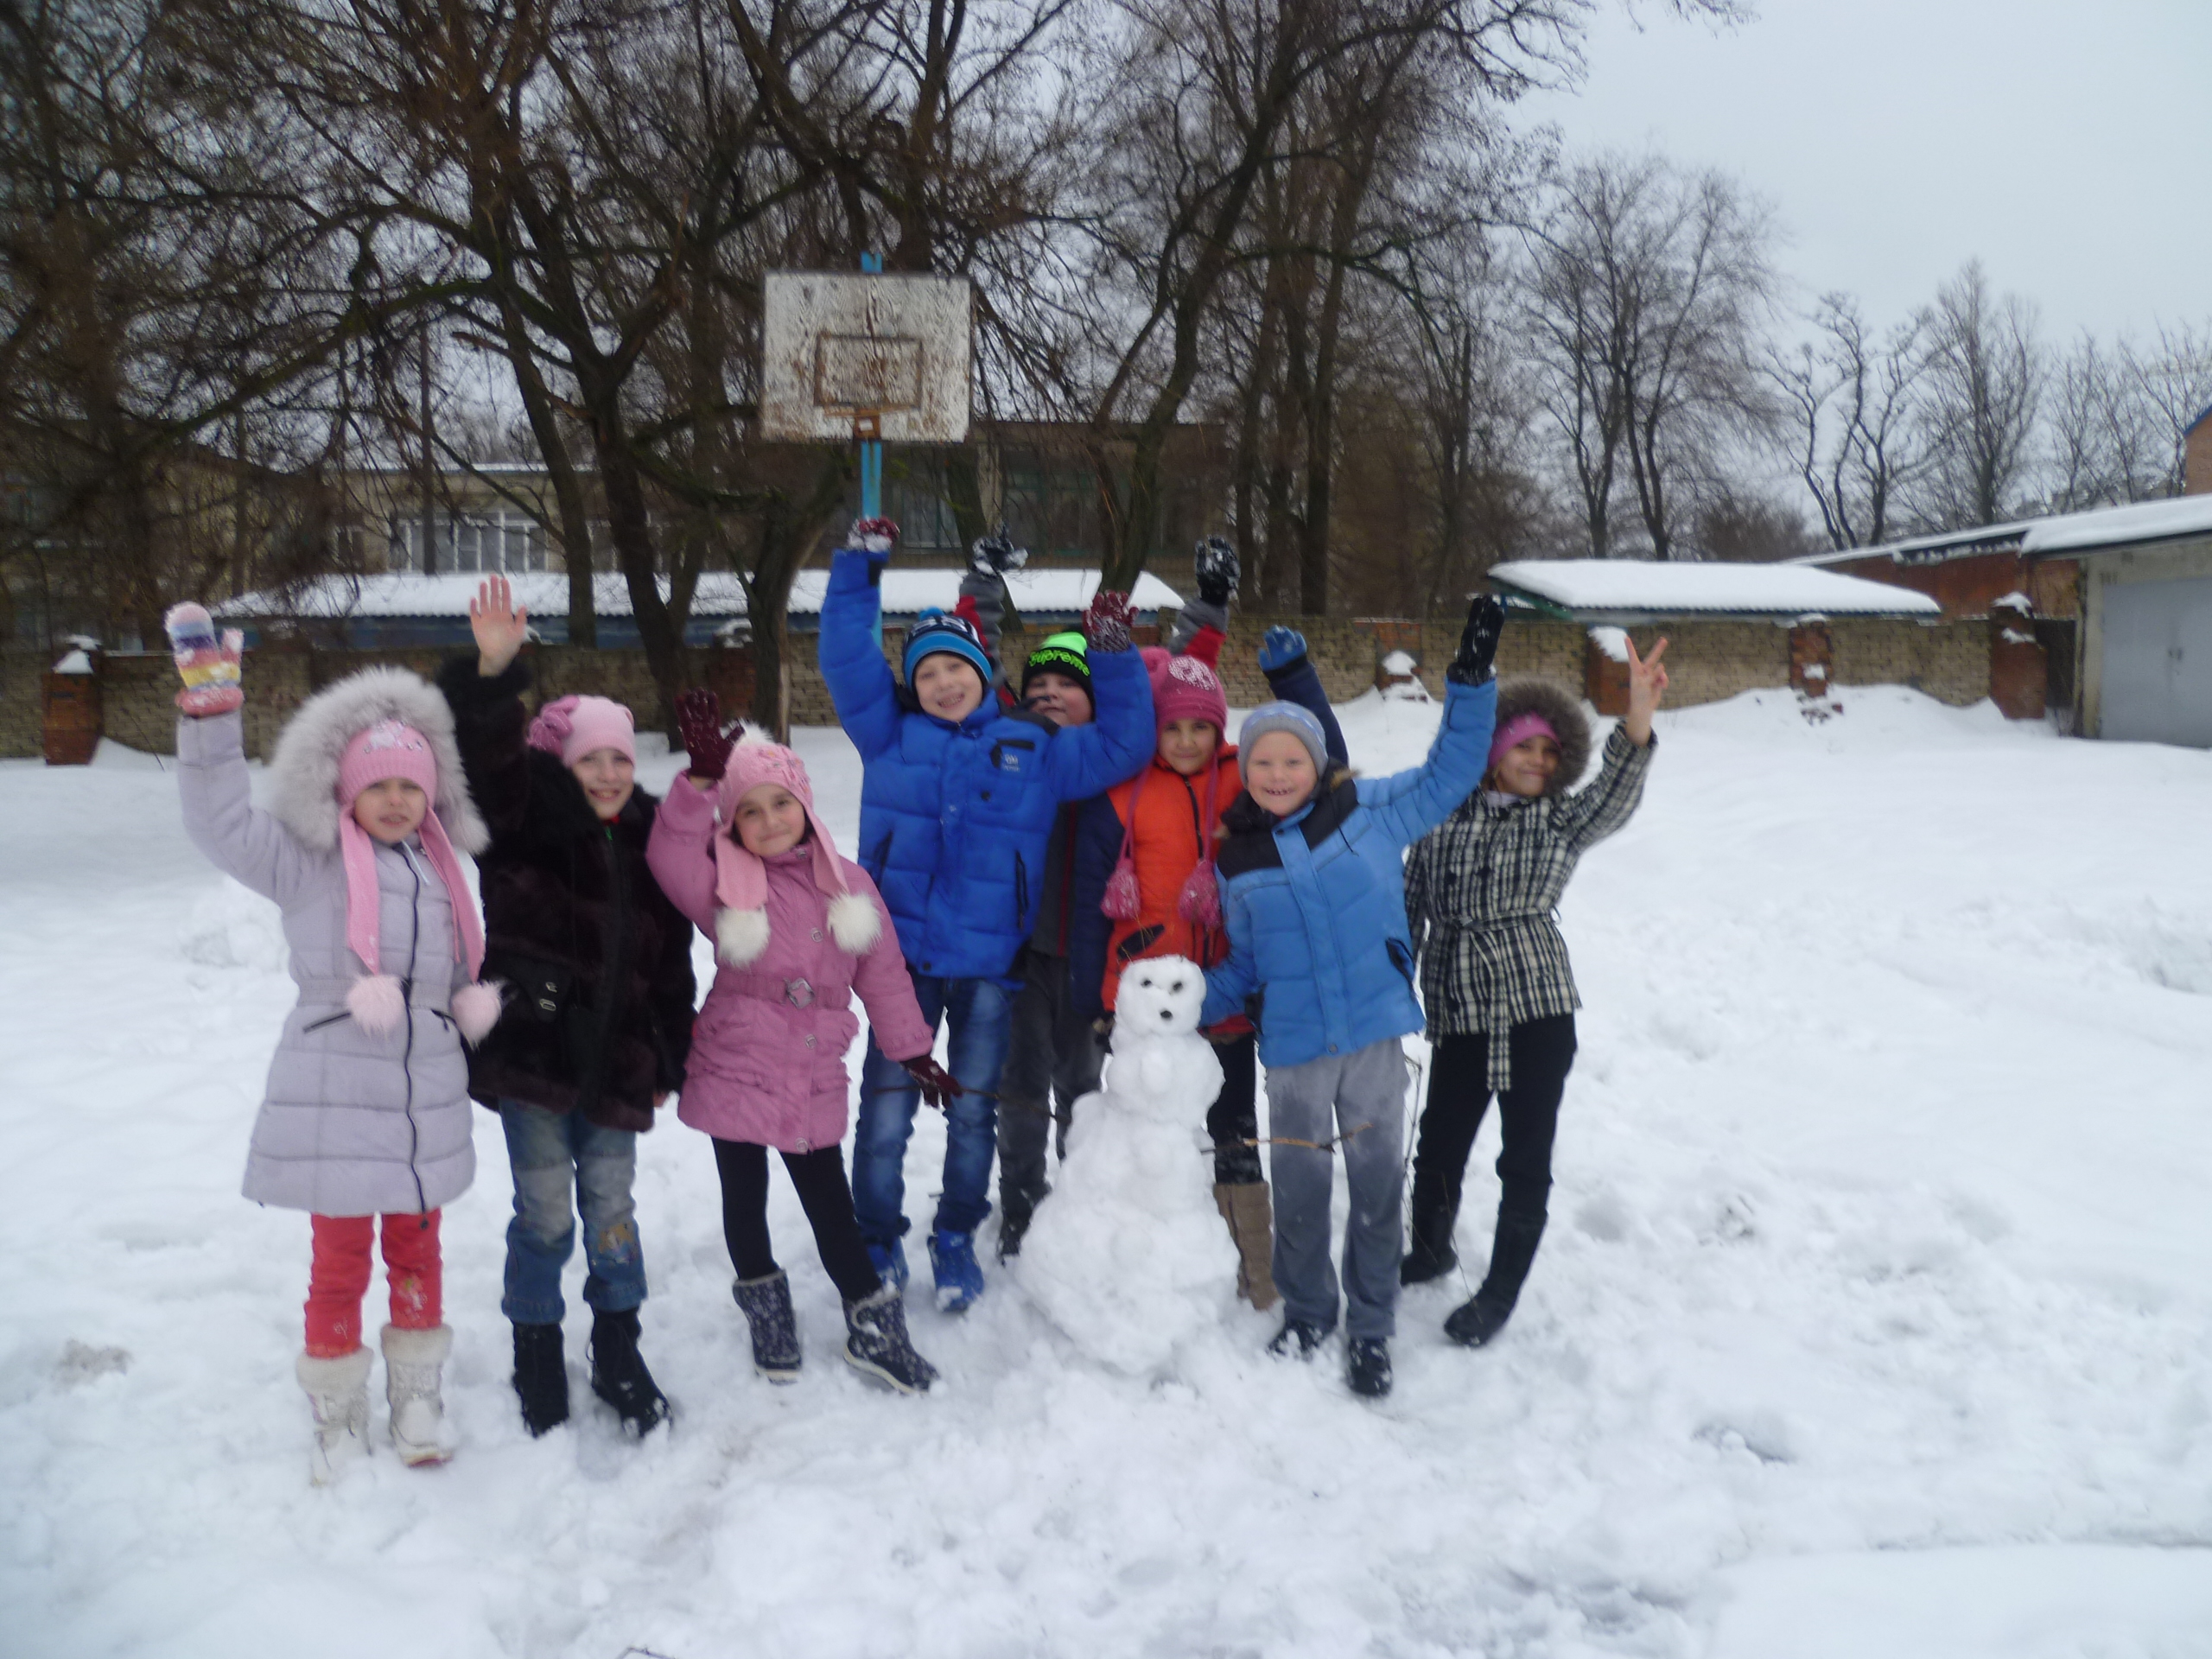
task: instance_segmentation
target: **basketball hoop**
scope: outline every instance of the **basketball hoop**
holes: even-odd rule
[[[775,271],[766,276],[760,429],[764,440],[805,442],[844,442],[946,444],[965,441],[969,418],[971,295],[966,279],[908,274]]]

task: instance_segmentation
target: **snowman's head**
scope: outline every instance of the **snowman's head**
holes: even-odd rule
[[[1180,1035],[1196,1032],[1207,991],[1204,972],[1193,963],[1177,956],[1140,960],[1122,973],[1116,1000],[1116,1032],[1155,1036]]]

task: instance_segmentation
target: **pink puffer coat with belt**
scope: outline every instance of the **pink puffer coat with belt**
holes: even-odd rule
[[[842,1142],[849,1120],[849,1083],[843,1058],[860,1029],[851,1002],[856,991],[886,1055],[898,1061],[928,1054],[935,1035],[923,1020],[888,912],[867,873],[849,860],[838,860],[849,887],[879,912],[876,943],[858,957],[842,950],[830,935],[829,897],[817,887],[810,849],[804,844],[766,860],[768,942],[764,952],[743,969],[722,961],[694,1025],[691,1051],[677,1108],[681,1121],[715,1137],[801,1154]],[[668,898],[713,940],[717,920],[714,798],[679,779],[660,805],[648,848],[648,865]]]

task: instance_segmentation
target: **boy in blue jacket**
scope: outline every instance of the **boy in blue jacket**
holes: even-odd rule
[[[886,520],[856,524],[855,545],[836,552],[822,614],[818,662],[842,725],[864,761],[859,858],[890,909],[925,1019],[949,1022],[949,1068],[963,1091],[950,1102],[942,1191],[929,1243],[939,1307],[963,1311],[984,1287],[972,1235],[989,1212],[988,1187],[995,1143],[995,1093],[1007,1043],[1019,954],[1036,923],[1048,845],[1063,804],[1099,793],[1140,769],[1152,748],[1153,717],[1147,676],[1129,638],[1127,595],[1100,592],[1084,618],[1096,718],[1069,730],[1026,709],[1005,709],[988,691],[995,670],[974,624],[959,616],[925,611],[908,634],[903,655],[906,685],[895,680],[877,642],[880,577],[897,532]],[[853,1173],[856,1217],[880,1274],[906,1282],[903,1165],[919,1090],[870,1039],[862,1070]]]
[[[1332,1139],[1343,1148],[1351,1203],[1343,1254],[1351,1387],[1367,1398],[1388,1395],[1401,1255],[1405,1060],[1401,1039],[1423,1029],[1402,906],[1404,851],[1456,809],[1482,778],[1495,720],[1492,664],[1504,613],[1494,598],[1476,601],[1449,669],[1442,726],[1423,766],[1364,782],[1331,765],[1322,727],[1306,709],[1280,702],[1253,710],[1238,734],[1243,791],[1223,817],[1229,834],[1217,864],[1230,956],[1208,973],[1207,1026],[1242,1011],[1256,1025],[1268,1094],[1275,1228],[1273,1273],[1287,1315],[1270,1351],[1310,1357],[1337,1324],[1339,1286],[1328,1251]]]

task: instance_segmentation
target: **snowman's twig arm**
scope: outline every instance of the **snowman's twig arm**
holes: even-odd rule
[[[1241,1138],[1224,1142],[1215,1142],[1197,1150],[1207,1155],[1224,1150],[1278,1145],[1286,1145],[1326,1152],[1368,1128],[1373,1127],[1371,1123],[1363,1123],[1328,1140],[1318,1141],[1294,1137]]]

